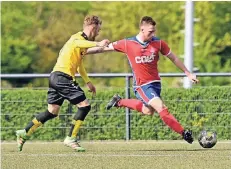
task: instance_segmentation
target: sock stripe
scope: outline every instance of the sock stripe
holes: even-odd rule
[[[72,132],[71,137],[76,137],[83,122],[84,121],[78,120],[76,121],[74,120],[72,121],[75,121],[74,125],[73,131]]]
[[[26,135],[29,136],[40,126],[43,124],[40,122],[35,118],[31,121],[35,124],[29,129],[29,130]]]
[[[35,126],[39,126],[43,123],[40,122],[35,118],[31,121],[33,122]]]

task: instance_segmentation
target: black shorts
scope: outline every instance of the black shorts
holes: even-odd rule
[[[51,104],[62,105],[65,99],[66,99],[71,103],[75,105],[85,100],[86,98],[84,92],[73,79],[71,76],[62,72],[60,72],[56,71],[58,72],[53,72],[50,74],[49,81],[49,87],[47,100],[48,104]]]

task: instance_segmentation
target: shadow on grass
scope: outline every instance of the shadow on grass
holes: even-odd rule
[[[188,149],[190,150],[182,149],[178,149],[172,150],[168,149],[156,150],[135,150],[138,151],[165,151],[172,152],[170,151],[175,152],[185,151],[183,152],[192,151],[230,151],[231,149],[209,149],[203,148],[205,149]]]
[[[216,148],[210,149],[205,148],[203,149],[187,149],[189,150],[185,149],[166,149],[150,150],[143,150],[145,149],[141,150],[143,149],[131,150],[113,150],[113,152],[129,152],[133,151],[136,152],[134,151],[142,152],[140,151],[147,152],[153,152],[151,151],[156,152],[165,152],[163,151],[170,152],[192,152],[196,151],[194,152],[203,151],[231,151],[231,148],[229,149],[230,148],[226,149],[214,149]],[[103,151],[106,152],[108,151]]]

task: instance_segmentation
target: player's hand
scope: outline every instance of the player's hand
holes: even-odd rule
[[[94,85],[90,82],[88,82],[87,85],[88,86],[90,93],[91,91],[94,97],[96,94],[96,89]]]
[[[187,77],[194,83],[198,83],[199,81],[196,77],[196,75],[194,74],[189,73],[188,75],[187,73]]]
[[[105,47],[109,45],[110,41],[107,39],[105,39],[97,43],[97,46],[101,47]]]

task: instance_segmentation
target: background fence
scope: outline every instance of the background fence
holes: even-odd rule
[[[122,96],[127,98],[134,97],[130,82],[131,74],[89,74],[89,76],[96,77],[121,77],[125,78],[125,88],[120,88],[111,86],[99,89],[96,98],[92,98],[88,92],[87,95],[92,105],[91,113],[87,117],[79,135],[81,139],[91,140],[96,139],[140,139],[144,140],[151,139],[180,139],[180,136],[169,129],[164,125],[156,113],[154,116],[143,116],[136,112],[122,109],[118,109],[114,108],[109,111],[105,111],[106,104],[114,93],[118,93]],[[174,88],[163,88],[162,96],[169,109],[184,126],[193,130],[195,135],[204,128],[214,130],[218,132],[218,138],[223,139],[231,139],[231,86],[222,87],[197,87],[192,89]],[[1,120],[2,140],[9,140],[14,139],[14,130],[23,128],[33,118],[35,114],[44,111],[47,105],[46,100],[46,90],[42,89],[2,89],[1,116]],[[47,140],[61,139],[67,134],[73,114],[76,112],[76,108],[67,102],[65,102],[60,112],[59,118],[53,120],[48,122],[33,135],[33,138]],[[8,76],[3,74],[2,78],[14,78],[27,77],[29,78],[46,77],[50,74],[24,75],[12,75]],[[231,73],[217,74],[219,73],[203,74],[202,73],[197,76],[226,76],[230,79]],[[168,76],[179,77],[183,77],[183,74],[161,74],[161,76],[170,77]]]

